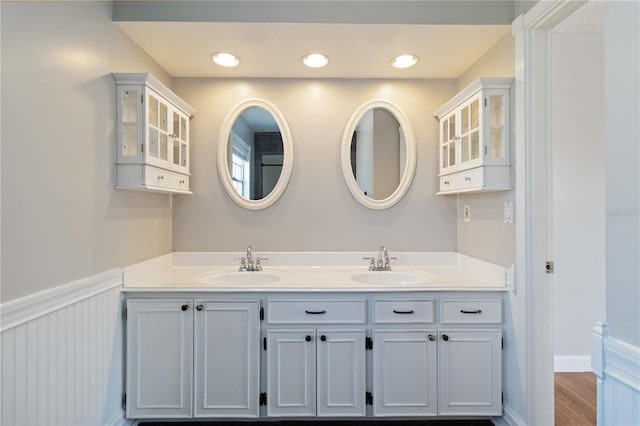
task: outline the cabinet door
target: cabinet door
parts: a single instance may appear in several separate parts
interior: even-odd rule
[[[457,143],[459,130],[457,124],[458,113],[454,111],[440,120],[440,175],[453,172],[457,170],[457,164],[458,154]]]
[[[161,167],[170,168],[170,164],[169,157],[172,147],[171,143],[172,139],[172,125],[173,121],[171,116],[172,108],[167,101],[153,90],[146,88],[146,119],[147,163]]]
[[[481,128],[483,109],[481,106],[482,98],[482,93],[478,93],[461,106],[459,110],[459,122],[460,159],[459,170],[466,169],[482,165],[483,157],[483,145]]]
[[[192,410],[193,310],[191,301],[138,301],[130,300],[127,304],[127,397],[126,412],[127,418],[191,418]]]
[[[315,329],[291,331],[270,330],[267,334],[268,345],[267,350],[267,381],[268,385],[267,400],[267,415],[279,417],[296,416],[316,416],[316,346]]]
[[[375,330],[373,336],[373,416],[423,416],[436,415],[437,409],[437,340],[435,331],[418,330],[414,331],[387,331]]]
[[[502,415],[502,371],[501,330],[441,330],[439,342],[439,415]]]
[[[259,393],[259,346],[258,317],[259,303],[255,301],[227,301],[217,302],[195,301],[195,372],[194,376],[195,386],[195,417],[258,417],[259,413],[258,397]]]
[[[325,330],[319,329],[317,335],[317,416],[366,416],[366,406],[365,395],[366,391],[365,378],[365,330]]]

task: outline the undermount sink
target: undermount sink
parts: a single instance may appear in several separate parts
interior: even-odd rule
[[[280,276],[266,272],[245,272],[235,271],[233,272],[208,274],[200,277],[200,279],[208,284],[217,285],[247,286],[271,284],[280,280]]]
[[[351,276],[352,280],[362,284],[379,285],[388,285],[392,286],[399,285],[415,285],[428,281],[428,277],[424,275],[407,272],[385,271],[369,271],[356,274]]]

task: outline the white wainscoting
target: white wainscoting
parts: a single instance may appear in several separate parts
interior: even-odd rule
[[[125,425],[122,408],[123,372],[122,302],[121,297],[122,269],[116,269],[104,273],[7,303],[2,305],[1,364],[1,425]]]
[[[592,332],[593,351],[592,356],[593,370],[597,377],[597,399],[598,425],[640,425],[640,348],[628,344],[611,337],[607,325],[603,323],[597,323]]]

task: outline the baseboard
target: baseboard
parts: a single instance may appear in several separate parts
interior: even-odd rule
[[[591,355],[585,355],[583,356],[554,356],[554,372],[588,372],[592,371],[591,359]]]
[[[503,407],[503,417],[496,417],[491,419],[495,426],[518,426],[525,425],[525,423],[506,403]]]
[[[139,424],[137,420],[133,420],[129,419],[126,418],[125,415],[124,411],[122,411],[118,413],[106,424],[109,426],[136,426]]]

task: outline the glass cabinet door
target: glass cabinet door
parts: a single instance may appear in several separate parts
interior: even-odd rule
[[[468,165],[467,163],[476,160],[481,161],[480,118],[480,108],[481,96],[476,96],[462,108],[460,113],[461,129],[460,135],[461,141],[461,165]]]
[[[493,94],[488,97],[489,126],[490,130],[489,134],[490,140],[490,147],[489,154],[492,159],[502,159],[506,157],[505,124],[506,120],[505,115],[505,96],[501,94]]]
[[[455,169],[457,161],[456,148],[457,131],[456,128],[456,114],[454,113],[441,120],[441,172]]]
[[[122,138],[119,155],[123,157],[133,157],[138,155],[138,100],[140,95],[138,90],[131,89],[133,90],[122,90],[121,109],[122,112],[121,123]]]
[[[170,144],[170,116],[169,118],[170,107],[158,96],[151,91],[148,96],[148,117],[147,136],[149,156],[158,165],[162,165],[169,160]]]

